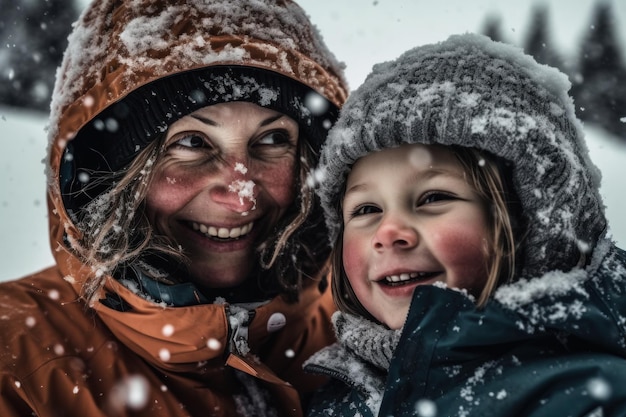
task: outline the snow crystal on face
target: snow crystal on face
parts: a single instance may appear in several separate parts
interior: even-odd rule
[[[234,170],[237,172],[239,172],[245,175],[246,174],[248,170],[246,166],[245,168],[245,165],[239,162],[238,161],[235,165]]]
[[[246,199],[253,203],[251,210],[256,210],[256,199],[254,196],[254,188],[256,184],[250,180],[245,181],[241,180],[234,180],[228,187],[228,191],[238,194],[240,204],[243,205],[244,203],[244,199]]]

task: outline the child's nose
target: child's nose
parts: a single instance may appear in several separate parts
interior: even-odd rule
[[[375,250],[397,249],[409,249],[414,247],[419,243],[419,238],[417,230],[405,220],[400,217],[394,216],[388,216],[383,219],[376,232],[373,239],[373,245]]]

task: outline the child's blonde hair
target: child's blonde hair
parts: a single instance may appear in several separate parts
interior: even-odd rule
[[[477,306],[484,306],[497,286],[513,279],[516,267],[516,255],[522,240],[521,226],[518,222],[518,200],[508,184],[506,166],[497,158],[473,148],[465,148],[457,146],[449,146],[464,169],[466,178],[469,184],[479,195],[487,208],[489,232],[487,246],[487,263],[486,268],[488,276],[485,284],[476,301]],[[339,310],[377,321],[360,303],[349,282],[343,267],[342,249],[343,245],[343,222],[341,225],[332,254],[332,293]],[[337,202],[343,201],[343,191]],[[341,213],[341,209],[337,206],[337,212]]]

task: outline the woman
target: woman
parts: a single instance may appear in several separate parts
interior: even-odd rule
[[[316,154],[348,93],[341,66],[327,49],[302,10],[290,1],[127,1],[105,0],[91,3],[76,24],[57,78],[49,126],[48,191],[51,242],[57,265],[17,281],[1,284],[1,302],[0,411],[1,416],[115,415],[164,416],[301,415],[301,403],[324,379],[304,376],[300,365],[310,354],[333,341],[329,318],[334,309],[324,276],[328,252],[319,207],[306,185],[309,167],[316,163]]]

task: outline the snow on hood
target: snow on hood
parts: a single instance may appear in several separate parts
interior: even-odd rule
[[[139,88],[157,80],[189,71],[219,66],[236,66],[264,70],[294,80],[315,91],[340,108],[349,92],[343,73],[343,66],[327,48],[318,32],[301,8],[290,0],[220,1],[194,0],[97,0],[89,5],[74,25],[53,92],[48,131],[49,143],[46,169],[51,206],[51,228],[53,247],[62,240],[62,228],[70,237],[76,235],[75,225],[69,219],[60,196],[59,171],[66,146],[80,130],[101,113]]]

